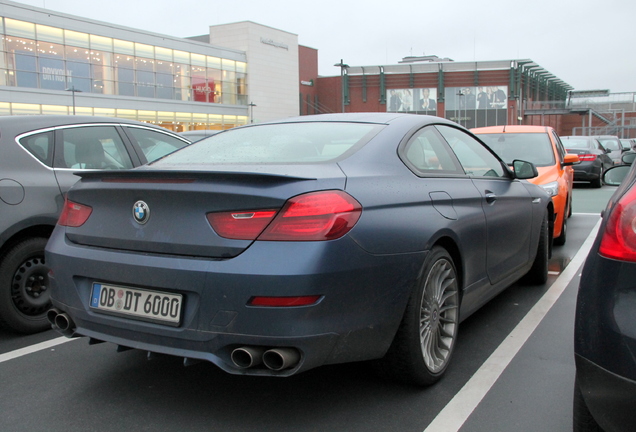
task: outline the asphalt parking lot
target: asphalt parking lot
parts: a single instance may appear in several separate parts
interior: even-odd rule
[[[574,214],[570,220],[567,244],[556,248],[550,264],[549,282],[541,286],[513,285],[462,324],[454,360],[445,379],[430,388],[422,389],[399,385],[379,379],[362,363],[323,367],[286,379],[229,376],[207,362],[183,368],[179,358],[161,356],[148,360],[145,353],[132,350],[118,353],[112,344],[88,345],[87,339],[62,340],[53,330],[26,337],[0,330],[0,412],[3,431],[110,431],[133,430],[166,431],[461,431],[570,431],[571,425],[574,367],[572,339],[574,308],[581,264],[600,218],[600,213],[614,189],[605,186],[599,190],[577,185],[574,194]]]

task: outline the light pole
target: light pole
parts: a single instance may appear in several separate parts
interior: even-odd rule
[[[340,63],[335,64],[334,66],[342,68],[341,69],[341,112],[345,113],[345,86],[344,77],[346,69],[350,67],[348,66],[350,65],[344,64],[343,59],[341,59]]]
[[[250,123],[253,123],[253,110],[257,105],[252,102],[251,101],[248,105],[250,108]]]
[[[74,86],[70,86],[72,87],[65,89],[65,91],[69,91],[72,93],[72,97],[73,115],[77,114],[76,113],[75,94],[77,92],[82,92],[81,90],[77,90]]]

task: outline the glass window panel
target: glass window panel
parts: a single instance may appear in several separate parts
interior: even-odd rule
[[[77,32],[69,30],[64,30],[65,40],[65,44],[77,47],[89,48],[89,35],[85,33]]]
[[[236,64],[236,71],[242,73],[246,73],[247,71],[247,63],[237,61]]]
[[[119,68],[123,68],[133,70],[134,68],[135,60],[134,62],[134,57],[126,55],[120,55],[116,54],[114,59],[115,63],[115,66]]]
[[[104,37],[90,34],[90,45],[91,49],[98,50],[109,51],[113,51],[113,39],[109,37]]]
[[[171,49],[160,47],[155,47],[155,58],[158,60],[165,60],[171,62],[173,59],[173,50]]]
[[[246,116],[237,116],[237,126],[244,125],[246,125],[248,122],[248,117]]]
[[[0,115],[10,115],[11,113],[11,104],[7,102],[0,102]]]
[[[77,77],[85,78],[89,78],[91,73],[91,65],[86,63],[79,63],[67,61],[66,64],[67,75],[68,75],[70,79]]]
[[[35,24],[8,18],[5,18],[6,34],[16,36],[24,37],[28,38],[35,39]]]
[[[150,71],[154,71],[154,60],[149,58],[145,58],[137,57],[135,59],[135,65],[137,70]]]
[[[207,66],[208,68],[212,68],[221,69],[221,59],[217,57],[209,56],[207,56]]]
[[[36,24],[37,40],[44,41],[60,43],[64,43],[64,34],[62,29],[58,28],[52,27]]]
[[[40,76],[40,86],[45,89],[60,90],[66,90],[66,76],[67,72],[64,61],[62,60],[46,58],[39,58]]]
[[[36,57],[30,53],[26,54],[16,52],[14,56],[15,68],[18,71],[22,71],[37,72],[37,64]]]
[[[120,95],[129,96],[133,96],[135,95],[134,88],[134,84],[130,83],[126,83],[120,82],[118,83],[117,84],[117,94]]]
[[[222,59],[222,68],[223,70],[232,71],[232,72],[236,70],[236,61],[232,60],[224,59]]]
[[[171,75],[158,73],[156,75],[156,83],[158,87],[173,87],[174,79],[175,78]]]
[[[90,60],[90,53],[89,49],[73,46],[66,46],[65,53],[66,51],[66,59],[76,62],[83,62],[88,63]]]
[[[115,116],[117,111],[113,108],[93,108],[94,114],[96,116],[116,117]]]
[[[116,82],[109,80],[93,80],[93,84],[92,91],[94,93],[111,95],[115,94]]]
[[[196,126],[204,126],[207,124],[208,120],[208,115],[203,113],[193,113],[192,116],[193,122],[196,123]],[[204,128],[201,129],[205,129],[205,126]]]
[[[33,40],[21,38],[6,37],[5,41],[8,53],[18,53],[32,55],[36,55],[36,42]]]
[[[124,144],[116,128],[112,126],[90,126],[61,129],[63,141],[55,146],[62,146],[63,163],[59,163],[63,167],[68,167],[76,169],[125,169],[133,166]]]
[[[170,135],[153,130],[136,127],[129,127],[125,126],[127,131],[131,134],[142,150],[148,162],[154,161],[176,150],[186,146],[187,142],[174,137]]]
[[[209,117],[209,124],[213,126],[215,125],[217,126],[221,126],[223,122],[223,116],[221,115],[211,114],[207,117]],[[212,129],[216,129],[216,127],[211,127]]]
[[[30,104],[12,103],[12,115],[35,114],[40,114],[40,104]]]
[[[40,133],[24,137],[20,139],[20,144],[39,160],[49,166],[52,166],[52,161],[54,137],[54,131],[50,131],[48,132]]]
[[[155,111],[151,111],[139,110],[138,113],[138,120],[148,122],[153,122],[157,120],[157,112]]]
[[[192,113],[177,112],[176,114],[175,112],[176,121],[179,122],[185,122],[190,123],[192,120]]]
[[[160,121],[173,122],[175,117],[175,113],[173,112],[167,112],[159,111],[157,114],[159,122]]]
[[[76,115],[80,115],[93,116],[93,108],[89,107],[76,107]],[[70,108],[71,112],[72,112],[72,107]]]
[[[134,71],[131,69],[127,69],[119,67],[116,70],[116,81],[118,81],[121,83],[134,83]]]
[[[191,56],[191,64],[194,66],[200,66],[204,68],[206,65],[206,56],[200,54],[192,53]]]
[[[157,60],[155,63],[155,69],[157,73],[172,74],[173,72],[173,66],[172,62],[167,61]]]
[[[139,43],[135,43],[135,55],[139,57],[154,58],[154,46]]]
[[[175,63],[191,64],[190,63],[190,53],[182,51],[174,50],[174,59]]]
[[[102,65],[111,66],[113,63],[113,54],[111,53],[99,51],[91,51],[91,64],[100,66]]]
[[[137,110],[121,109],[117,109],[116,112],[116,116],[118,117],[136,120],[137,118]]]
[[[82,78],[72,77],[68,76],[66,86],[68,88],[74,88],[76,92],[85,92],[90,93],[92,89],[92,85],[91,80],[87,78]],[[77,94],[75,97],[77,98]]]
[[[38,79],[36,73],[25,72],[21,71],[17,71],[15,75],[16,79],[16,83],[18,87],[38,88]]]
[[[171,87],[157,87],[156,90],[156,97],[162,99],[174,99],[174,89]]]
[[[63,45],[58,44],[49,42],[37,42],[37,50],[38,56],[42,57],[53,58],[59,58],[61,61],[64,57],[64,53],[65,49]]]
[[[130,55],[134,55],[135,53],[135,47],[133,42],[126,41],[115,39],[113,40],[114,50],[117,53]]]
[[[69,113],[69,107],[67,106],[51,105],[43,105],[41,106],[42,114],[55,115],[68,115]],[[72,106],[71,109],[72,111]]]

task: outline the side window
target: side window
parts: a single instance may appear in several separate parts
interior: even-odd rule
[[[52,160],[54,137],[53,131],[38,133],[21,138],[19,141],[22,146],[34,156],[43,163],[49,166],[52,166]]]
[[[437,125],[436,127],[447,141],[460,162],[466,174],[473,176],[502,177],[506,177],[504,169],[500,161],[480,142],[461,130],[449,126],[441,125]]]
[[[149,129],[134,127],[124,126],[124,128],[131,137],[139,146],[143,152],[148,162],[154,161],[172,152],[188,145],[188,142],[182,140],[161,132]]]
[[[559,137],[553,132],[551,132],[552,136],[552,138],[556,144],[559,156],[560,162],[563,163],[566,152],[566,151]]]
[[[433,173],[444,174],[465,174],[457,162],[450,149],[439,134],[434,127],[426,127],[416,133],[407,144],[401,152],[401,157],[408,167],[419,175],[424,175]]]
[[[60,138],[58,145],[60,156],[56,158],[56,166],[64,168],[79,169],[128,169],[133,167],[131,159],[119,134],[114,126],[84,126],[59,129]]]

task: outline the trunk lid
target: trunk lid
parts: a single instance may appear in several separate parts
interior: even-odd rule
[[[81,227],[66,227],[66,237],[75,244],[154,254],[163,254],[225,259],[237,256],[252,244],[252,240],[235,240],[223,238],[216,234],[205,216],[213,212],[242,211],[269,209],[279,210],[290,197],[317,190],[344,189],[346,177],[336,164],[305,165],[278,166],[241,166],[223,167],[223,171],[194,171],[141,169],[126,171],[116,171],[86,172],[81,174],[82,179],[68,192],[68,200],[92,207],[91,215]],[[147,205],[148,218],[144,224],[134,218],[134,205],[141,200]]]

